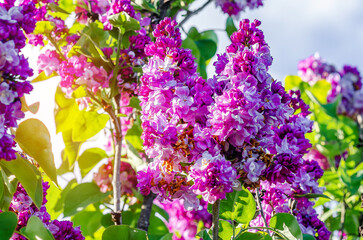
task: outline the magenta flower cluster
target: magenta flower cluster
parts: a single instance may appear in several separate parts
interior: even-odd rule
[[[162,203],[156,203],[159,205],[168,213],[169,219],[166,223],[169,229],[173,234],[172,240],[196,240],[196,234],[200,227],[200,222],[202,222],[204,228],[210,228],[212,224],[212,216],[207,209],[208,203],[202,200],[198,209],[197,210],[187,211],[184,207],[183,200],[177,200],[170,201],[165,201]]]
[[[342,100],[338,106],[337,113],[343,115],[345,115],[354,119],[359,115],[363,113],[363,81],[359,71],[356,67],[345,65],[341,71],[337,70],[337,68],[320,58],[317,54],[299,62],[298,66],[299,74],[303,81],[309,82],[312,85],[318,81],[324,79],[330,83],[332,87],[328,94],[327,99],[328,102],[334,102],[340,94]]]
[[[223,12],[226,13],[230,16],[236,16],[238,17],[241,12],[243,12],[247,9],[248,9],[252,10],[261,6],[263,6],[263,0],[216,0],[215,4],[222,9]]]
[[[9,128],[17,127],[17,121],[23,118],[24,114],[21,110],[21,98],[32,90],[32,86],[26,79],[34,74],[29,65],[27,59],[21,54],[21,50],[25,45],[25,37],[24,32],[28,33],[32,32],[35,26],[35,22],[33,18],[33,10],[35,10],[34,4],[30,3],[26,4],[21,2],[19,6],[14,6],[14,1],[6,1],[0,4],[0,159],[11,160],[16,158],[14,149],[15,145],[14,136],[9,132]]]
[[[10,205],[9,210],[17,214],[18,218],[18,224],[16,230],[20,230],[22,227],[26,227],[28,221],[31,216],[35,216],[39,218],[43,223],[46,228],[50,230],[56,240],[81,240],[86,239],[81,235],[80,227],[73,227],[73,223],[69,221],[64,221],[52,220],[49,214],[46,209],[45,205],[47,202],[46,195],[47,197],[47,191],[49,188],[49,183],[43,181],[43,199],[42,206],[38,209],[35,205],[32,200],[26,192],[22,185],[18,182],[17,190],[14,195]],[[14,233],[10,240],[25,240],[26,238],[16,233]]]

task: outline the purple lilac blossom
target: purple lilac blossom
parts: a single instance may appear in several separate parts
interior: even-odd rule
[[[229,162],[220,154],[221,149],[210,133],[210,129],[207,125],[208,106],[213,102],[213,87],[196,73],[197,68],[190,50],[182,49],[179,29],[175,28],[177,23],[166,17],[156,28],[153,33],[156,38],[155,42],[146,46],[145,51],[146,55],[151,56],[147,65],[143,68],[144,74],[140,80],[141,84],[139,91],[142,110],[142,126],[144,130],[142,137],[144,141],[145,150],[147,155],[154,160],[147,169],[138,173],[139,186],[142,193],[147,194],[151,191],[159,195],[160,199],[183,199],[184,204],[187,209],[198,209],[199,201],[196,194],[202,194],[204,200],[213,203],[218,199],[225,198],[225,193],[234,191],[231,186],[238,185],[236,172]]]
[[[9,133],[9,127],[17,127],[17,121],[23,118],[24,114],[21,110],[21,103],[20,98],[27,94],[33,89],[29,82],[25,81],[28,77],[32,76],[33,72],[30,68],[27,59],[20,53],[25,44],[26,39],[24,33],[32,32],[35,26],[35,21],[33,17],[33,10],[35,10],[35,5],[31,2],[20,2],[18,6],[14,6],[14,1],[7,1],[0,4],[0,125],[0,159],[11,160],[16,158],[14,147],[15,145],[14,136]]]
[[[319,55],[315,53],[315,55],[299,62],[298,67],[298,72],[303,81],[309,82],[309,84],[314,85],[317,81],[325,79],[327,81],[331,84],[331,88],[328,93],[327,100],[330,103],[336,101],[339,96],[341,96],[341,100],[338,106],[337,113],[341,115],[345,115],[355,120],[357,116],[363,114],[363,91],[362,89],[363,81],[357,68],[347,65],[343,66],[343,69],[339,71],[336,67],[327,63],[325,60],[321,59]]]
[[[63,240],[67,239],[72,240],[83,240],[84,238],[82,235],[79,227],[73,227],[73,223],[69,221],[65,221],[51,220],[50,216],[46,209],[45,205],[47,202],[46,195],[47,197],[47,191],[50,187],[48,182],[42,182],[43,190],[43,197],[42,206],[38,209],[35,205],[32,200],[26,192],[22,185],[18,182],[17,190],[14,194],[13,198],[10,205],[9,210],[17,214],[18,218],[18,224],[16,230],[20,231],[19,230],[27,225],[28,221],[31,216],[36,216],[43,222],[44,226],[50,230],[56,240]],[[25,240],[26,238],[18,234],[14,233],[10,240]]]
[[[252,10],[259,7],[263,5],[263,0],[216,0],[216,6],[220,7],[224,13],[226,13],[230,16],[236,16],[238,19],[240,12],[244,12],[247,8],[251,10]]]

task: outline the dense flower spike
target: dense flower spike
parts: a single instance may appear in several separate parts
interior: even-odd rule
[[[20,99],[24,94],[28,94],[32,89],[31,84],[25,79],[32,76],[33,72],[24,56],[20,53],[25,44],[25,37],[24,32],[28,33],[33,31],[35,24],[35,20],[33,14],[35,8],[33,3],[22,3],[18,6],[14,6],[14,1],[7,1],[4,3],[0,3],[0,159],[11,160],[16,158],[14,149],[15,145],[14,136],[9,133],[9,127],[17,127],[17,121],[23,118],[24,114],[21,110],[21,103]]]
[[[263,0],[216,0],[216,6],[217,6],[221,7],[222,11],[230,16],[239,16],[240,12],[244,12],[247,8],[251,10],[257,8],[261,6],[263,6]]]
[[[327,102],[334,102],[341,94],[341,101],[338,107],[337,113],[356,119],[357,115],[363,114],[363,81],[357,68],[345,65],[341,71],[337,70],[334,66],[327,63],[316,54],[300,62],[298,66],[299,74],[303,81],[307,81],[312,85],[318,81],[324,79],[331,83],[332,87],[327,97]]]
[[[266,192],[262,205],[269,219],[274,212],[289,212],[288,199],[295,198],[295,194],[322,193],[316,181],[322,176],[322,171],[315,160],[302,160],[303,154],[307,153],[311,145],[304,135],[312,130],[312,122],[306,117],[309,115],[308,106],[302,101],[300,91],[286,93],[282,85],[271,77],[268,72],[272,59],[262,31],[258,29],[260,22],[244,20],[240,23],[240,29],[231,36],[232,44],[227,47],[227,52],[220,55],[215,63],[216,75],[204,83],[196,73],[193,59],[186,50],[181,49],[180,34],[175,22],[165,18],[156,28],[154,35],[157,41],[148,45],[145,51],[147,55],[151,56],[148,65],[144,67],[144,75],[141,79],[140,96],[143,113],[143,137],[146,154],[155,160],[145,170],[138,173],[140,191],[146,195],[151,191],[166,199],[182,199],[186,208],[196,207],[197,201],[195,194],[202,196],[204,200],[213,203],[217,200],[225,198],[225,194],[238,187],[238,177],[242,184],[253,188],[261,186]],[[320,230],[318,220],[307,220],[305,215],[295,212],[303,217],[298,218],[307,233],[312,229],[316,232]],[[330,232],[319,233],[320,239],[326,239]],[[258,227],[262,221],[259,216],[254,222]],[[192,91],[200,84],[199,92]],[[202,93],[203,98],[199,98],[198,93]],[[300,201],[308,201],[304,198]]]
[[[213,102],[212,96],[213,92],[212,86],[199,77],[196,71],[196,65],[190,50],[182,49],[179,29],[175,28],[177,23],[166,17],[156,28],[153,33],[156,38],[155,42],[146,46],[145,53],[151,57],[148,64],[144,68],[144,74],[141,79],[141,85],[139,91],[142,109],[142,126],[144,130],[142,137],[147,155],[154,160],[145,171],[139,172],[139,186],[142,193],[147,194],[152,191],[167,199],[173,199],[177,198],[184,199],[184,203],[187,208],[197,208],[199,200],[195,196],[204,191],[203,198],[211,203],[225,197],[225,193],[231,191],[237,176],[236,172],[220,153],[220,148],[210,134],[210,130],[207,126],[208,105]],[[193,180],[197,183],[192,187]],[[218,173],[226,175],[219,177]],[[218,175],[218,180],[212,179]],[[220,168],[221,164],[226,168]],[[214,191],[208,193],[209,189]],[[203,182],[208,179],[208,183]]]

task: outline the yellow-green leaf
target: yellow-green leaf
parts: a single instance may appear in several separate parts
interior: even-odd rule
[[[43,192],[41,175],[37,168],[31,164],[25,159],[21,157],[17,154],[17,159],[10,161],[0,161],[0,166],[6,169],[10,172],[15,175],[37,207],[40,208],[42,204],[43,196]]]
[[[53,182],[57,183],[56,169],[54,161],[54,157],[52,151],[51,141],[49,132],[45,125],[41,121],[37,119],[32,118],[26,120],[19,124],[18,128],[16,131],[15,140],[24,151],[27,154],[33,158],[37,161],[44,171],[50,178]]]

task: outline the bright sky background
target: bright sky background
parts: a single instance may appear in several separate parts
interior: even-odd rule
[[[265,34],[266,41],[270,46],[272,55],[274,59],[270,73],[275,78],[282,81],[286,75],[296,74],[298,61],[318,52],[324,59],[340,68],[345,64],[355,65],[363,72],[363,0],[265,0],[265,5],[259,9],[242,13],[240,18],[259,19],[262,23],[261,27]],[[27,117],[36,117],[45,123],[50,131],[53,144],[53,149],[57,166],[61,165],[60,154],[64,147],[61,135],[56,135],[53,113],[54,107],[54,93],[59,80],[53,79],[49,81],[34,84],[34,91],[26,98],[29,104],[40,101],[40,111],[35,115],[27,113]],[[187,32],[191,26],[195,25],[199,31],[211,29],[224,29],[227,16],[212,3],[199,14],[189,19],[184,26]],[[219,47],[216,53],[222,53],[229,42],[226,32],[217,32],[219,39]],[[36,66],[36,56],[39,50],[24,51],[30,58],[31,66]],[[205,2],[198,0],[191,6],[192,11]],[[97,146],[102,146],[101,140],[92,143],[84,147]],[[211,67],[209,74],[213,72]]]

